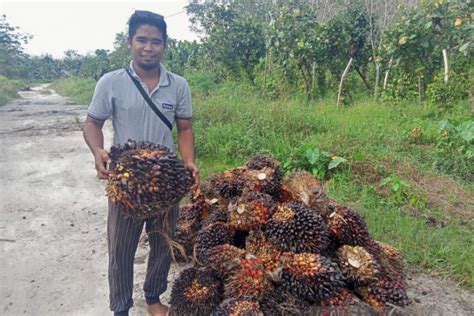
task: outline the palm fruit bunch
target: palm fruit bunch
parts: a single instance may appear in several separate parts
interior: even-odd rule
[[[267,292],[264,296],[260,301],[260,307],[265,315],[280,316],[286,316],[291,315],[295,316],[304,315],[312,315],[305,312],[312,305],[305,300],[297,297],[288,292],[281,286],[275,286],[271,292]]]
[[[138,142],[130,140],[123,145],[115,145],[111,147],[110,154],[111,163],[109,168],[111,172],[106,189],[107,196],[114,202],[122,206],[125,213],[134,218],[147,218],[159,215],[162,208],[178,203],[185,194],[189,192],[192,184],[192,175],[185,167],[184,163],[166,147],[148,142]]]
[[[265,269],[269,274],[273,274],[280,266],[279,260],[281,255],[281,251],[267,238],[265,236],[261,230],[252,230],[246,239],[245,250],[249,253],[261,259],[263,263]]]
[[[282,286],[289,292],[298,297],[306,300],[312,303],[317,303],[333,296],[345,285],[343,276],[337,264],[333,262],[329,259],[318,254],[308,253],[284,253],[282,256],[283,267],[282,276]]]
[[[284,176],[284,172],[280,165],[280,162],[266,155],[256,155],[249,160],[245,165],[245,167],[249,172],[249,183],[252,190],[266,193],[270,195],[274,196],[278,195],[280,186]]]
[[[305,252],[310,252],[319,253],[325,249],[329,244],[329,234],[322,217],[310,209],[305,207],[301,204],[293,203],[279,205],[271,218],[264,227],[264,231],[267,237],[275,243],[282,251]]]
[[[222,299],[223,289],[223,282],[216,276],[212,270],[208,269],[197,269],[192,267],[183,271],[174,283],[170,298],[170,302],[171,306],[170,315],[194,315],[199,316],[204,315],[208,315],[218,306]]]
[[[195,259],[200,263],[204,264],[208,264],[208,260],[209,256],[208,252],[214,247],[220,245],[226,244],[230,244],[232,240],[234,233],[233,229],[226,223],[216,222],[205,227],[201,229],[198,233],[194,247],[194,251]]]
[[[393,246],[389,244],[379,241],[375,241],[378,246],[382,249],[382,251],[392,267],[399,273],[402,273],[404,268],[404,259],[400,251]]]
[[[270,196],[264,193],[251,191],[245,193],[234,202],[230,202],[228,206],[228,212],[230,216],[229,220],[229,224],[236,229],[243,230],[251,230],[257,228],[266,223],[271,216],[275,207],[275,203]]]
[[[262,259],[249,255],[240,262],[240,263],[230,274],[225,283],[225,294],[227,298],[250,297],[256,299],[260,299],[266,291],[271,289],[269,281],[266,277]]]
[[[258,301],[251,298],[241,297],[235,299],[228,299],[223,301],[211,314],[211,316],[261,316],[262,314]]]
[[[197,270],[210,270],[223,284],[221,299],[213,308],[212,315],[321,315],[331,313],[366,315],[374,313],[369,304],[376,308],[393,305],[405,306],[408,301],[399,270],[393,269],[403,261],[398,251],[391,246],[375,241],[370,235],[365,221],[356,211],[346,207],[327,197],[321,183],[308,172],[297,172],[284,179],[279,162],[267,156],[257,155],[243,166],[214,175],[203,181],[201,200],[193,199],[191,204],[183,208],[181,232],[196,236],[188,240],[194,251],[194,265]],[[192,280],[188,277],[186,285],[192,289]],[[183,283],[179,283],[177,287],[183,292]]]
[[[210,177],[205,180],[201,186],[201,190],[205,197],[211,199],[216,197],[219,201],[224,200],[224,202],[241,195],[246,185],[247,179],[246,168],[235,168],[216,175]]]
[[[405,285],[400,277],[396,277],[392,278],[387,276],[380,276],[366,287],[358,287],[357,290],[365,301],[369,303],[376,308],[383,308],[390,304],[400,306],[404,306],[409,305],[411,301],[408,297],[406,291]]]
[[[327,199],[324,189],[321,182],[312,176],[309,172],[305,171],[300,171],[293,174],[284,182],[284,186],[287,191],[290,192],[293,201],[297,201],[304,204],[307,207],[311,208],[316,205],[321,201]],[[316,207],[315,210],[319,210]]]
[[[337,254],[338,262],[342,272],[348,280],[357,284],[367,284],[374,280],[380,273],[380,267],[375,258],[362,247],[358,246],[354,246],[344,245],[337,250]]]
[[[397,275],[396,270],[391,265],[383,250],[369,234],[366,223],[361,216],[349,208],[342,206],[336,206],[334,211],[324,218],[328,229],[333,238],[341,245],[361,246],[373,256],[376,258],[381,269],[385,273],[393,275]]]
[[[177,249],[173,249],[173,253],[176,261],[183,262],[189,261],[187,259],[193,255],[193,247],[197,233],[201,227],[202,216],[207,207],[205,199],[201,196],[193,197],[192,202],[180,207],[179,214],[175,231],[175,236],[174,240],[184,248],[185,254],[181,254]]]
[[[245,258],[245,250],[234,246],[230,244],[222,244],[209,249],[207,261],[208,261],[210,267],[218,273],[223,278],[227,277],[232,270],[241,264],[242,260]]]

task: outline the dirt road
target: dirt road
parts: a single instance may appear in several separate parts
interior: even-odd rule
[[[96,179],[92,157],[83,141],[81,130],[86,113],[85,106],[76,105],[54,93],[48,93],[46,86],[40,86],[21,94],[22,98],[0,108],[0,171],[1,175],[0,196],[1,215],[0,222],[1,268],[0,311],[1,315],[109,315],[108,306],[106,224],[106,200],[104,192],[104,183]],[[433,311],[441,315],[467,315],[474,312],[474,296],[472,292],[460,288],[447,280],[435,279],[426,275],[413,275],[409,281],[410,295],[426,315],[433,315]],[[146,249],[140,246],[135,263],[135,307],[131,310],[131,315],[146,315],[141,291],[146,263]],[[107,149],[111,142],[111,126],[106,124],[105,131]],[[173,265],[169,278],[171,282],[183,266]],[[167,301],[171,285],[163,299]]]

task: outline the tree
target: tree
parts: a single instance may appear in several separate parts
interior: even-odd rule
[[[23,45],[26,45],[32,37],[31,35],[18,32],[18,27],[11,26],[7,21],[5,14],[0,17],[0,75],[12,78],[15,77],[20,77],[25,74],[21,72],[26,68],[21,66],[25,63],[26,56],[23,51]]]

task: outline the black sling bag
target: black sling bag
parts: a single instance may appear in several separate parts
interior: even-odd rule
[[[129,70],[130,69],[125,69],[127,73],[131,79],[150,107],[165,124],[170,130],[171,131],[173,127],[169,120],[165,117],[163,113],[161,112],[150,98],[149,96],[145,91],[140,83],[137,79],[133,77]]]

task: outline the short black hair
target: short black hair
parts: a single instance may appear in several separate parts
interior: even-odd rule
[[[167,43],[167,26],[163,16],[149,11],[136,10],[130,18],[128,22],[129,26],[128,35],[131,40],[139,27],[143,25],[151,25],[156,27],[162,33],[164,42]]]

